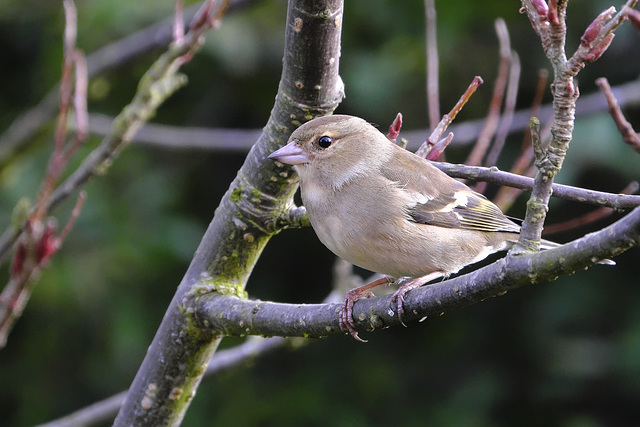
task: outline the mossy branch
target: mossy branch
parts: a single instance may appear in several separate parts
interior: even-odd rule
[[[404,321],[417,320],[427,316],[438,315],[447,310],[462,308],[491,297],[499,296],[510,290],[527,285],[552,281],[563,275],[569,275],[593,265],[599,260],[616,256],[629,248],[640,244],[640,208],[636,208],[628,215],[606,228],[554,249],[518,256],[508,256],[490,265],[461,276],[414,290],[406,295]],[[342,304],[286,304],[248,300],[216,294],[207,294],[194,299],[195,318],[203,328],[212,334],[321,337],[344,333],[340,331],[337,314]],[[354,307],[354,318],[359,330],[370,330],[399,325],[399,318],[389,311],[390,295],[358,301]],[[604,265],[596,268],[611,268]]]
[[[331,113],[343,98],[343,87],[338,71],[343,4],[341,0],[308,1],[291,0],[288,7],[284,65],[275,105],[267,124],[222,200],[169,307],[116,419],[116,426],[143,425],[171,425],[180,423],[204,373],[204,369],[215,352],[220,339],[219,334],[204,330],[194,321],[191,302],[198,294],[241,294],[254,265],[271,236],[279,230],[279,218],[293,206],[293,195],[297,188],[297,179],[291,169],[266,159],[267,155],[285,143],[293,130],[302,123],[315,117]]]

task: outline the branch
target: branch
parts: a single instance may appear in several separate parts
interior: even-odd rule
[[[508,81],[503,113],[495,137],[494,142],[485,161],[485,166],[491,166],[496,165],[499,157],[504,147],[511,125],[515,111],[521,68],[520,58],[514,50],[511,54],[511,61]]]
[[[600,87],[607,101],[609,107],[609,111],[625,143],[629,145],[632,149],[638,153],[640,153],[640,135],[636,133],[631,124],[625,118],[606,78],[603,77],[596,80],[596,84]]]
[[[555,249],[519,256],[508,255],[495,263],[465,275],[410,291],[405,301],[406,317],[402,320],[415,320],[434,315],[438,315],[447,310],[462,308],[491,297],[502,295],[509,290],[528,285],[556,280],[559,275],[569,275],[593,265],[598,260],[613,257],[638,244],[640,233],[640,208],[636,208],[633,212],[608,227]],[[192,299],[191,306],[200,325],[211,333],[222,333],[234,335],[293,336],[318,337],[341,334],[338,323],[339,304],[287,304],[247,300],[215,293],[210,293]],[[393,313],[389,313],[390,295],[358,301],[354,307],[354,317],[359,330],[390,327],[399,325],[400,321]]]
[[[479,76],[475,76],[473,80],[455,105],[448,114],[445,114],[432,131],[431,135],[426,140],[415,152],[416,155],[432,160],[438,157],[442,151],[446,146],[441,146],[441,137],[445,131],[465,105],[476,90],[478,86],[482,84],[484,80]],[[437,145],[440,152],[432,153],[432,151]],[[452,131],[446,139],[451,141],[453,137]]]
[[[498,73],[496,80],[488,114],[484,126],[481,131],[474,146],[465,163],[473,166],[481,164],[487,150],[492,137],[496,130],[500,116],[500,109],[503,101],[511,60],[511,52],[509,34],[504,19],[498,18],[495,22],[495,29],[499,40],[500,48],[500,59]]]
[[[298,180],[290,168],[266,160],[267,155],[276,150],[300,124],[315,117],[331,113],[343,98],[343,85],[338,73],[343,4],[340,0],[315,1],[291,0],[288,5],[283,71],[274,108],[261,136],[249,153],[244,164],[222,200],[170,305],[115,421],[115,426],[144,425],[167,425],[180,424],[204,373],[203,369],[216,351],[220,337],[198,328],[189,309],[184,304],[194,293],[216,289],[241,295],[254,265],[271,236],[277,231],[277,218],[292,206]]]
[[[523,0],[523,4],[536,31],[540,36],[545,54],[553,66],[554,78],[552,86],[554,118],[551,127],[552,140],[546,149],[539,148],[536,157],[536,166],[538,170],[535,177],[535,184],[530,197],[518,244],[513,249],[517,251],[534,250],[538,248],[548,208],[548,203],[551,196],[553,180],[562,167],[572,136],[575,120],[576,99],[580,96],[574,78],[587,61],[594,61],[604,52],[609,45],[613,36],[613,32],[624,20],[627,10],[635,4],[636,0],[629,0],[623,10],[610,19],[611,9],[604,12],[589,26],[582,37],[580,46],[569,61],[565,53],[566,29],[566,1],[550,2],[546,16],[544,13],[543,0]]]
[[[487,168],[436,162],[431,163],[450,176],[456,178],[462,178],[477,181],[484,181],[496,184],[532,191],[535,179],[502,171],[495,167]],[[611,207],[615,209],[629,209],[640,206],[640,196],[607,193],[554,183],[552,187],[554,196],[568,200],[600,206],[604,206]]]
[[[269,338],[251,337],[243,343],[230,349],[222,350],[215,354],[211,360],[204,376],[208,377],[229,369],[248,363],[256,358],[291,344],[294,339],[299,340],[299,338],[283,338],[277,337]],[[128,391],[124,391],[97,402],[63,417],[38,426],[40,427],[70,427],[100,425],[113,421],[126,397]]]
[[[157,148],[186,150],[235,151],[247,152],[262,133],[260,129],[221,129],[215,128],[181,127],[151,123],[145,123],[134,137],[133,142]],[[485,119],[477,119],[450,125],[449,129],[456,135],[451,146],[461,147],[473,143],[484,125]],[[511,124],[508,129],[509,133],[521,132],[528,128],[529,119],[532,115],[539,117],[543,123],[552,115],[552,108],[551,103],[538,108],[537,112],[533,115],[530,108],[516,111]],[[634,81],[611,88],[621,107],[632,107],[640,105],[640,81]],[[580,98],[577,103],[576,117],[586,117],[607,109],[607,104],[600,93],[596,92]],[[95,135],[103,136],[108,135],[113,118],[105,115],[95,113],[90,115],[89,122],[89,132]],[[429,130],[414,130],[403,132],[403,136],[410,140],[408,149],[415,152]]]
[[[172,31],[173,17],[161,21],[98,49],[87,57],[87,72],[90,79],[122,65],[154,49],[162,49],[172,41]],[[35,137],[41,128],[49,123],[57,112],[58,103],[59,85],[55,85],[43,98],[37,105],[16,118],[13,122],[0,136],[0,170],[6,165],[17,151],[25,149],[28,144],[36,141]],[[185,18],[190,20],[202,4],[197,4],[191,6],[183,11]],[[229,10],[233,10],[256,0],[233,0]]]
[[[563,222],[550,225],[545,227],[543,231],[544,236],[565,231],[581,227],[602,219],[612,214],[614,210],[608,207],[602,207],[583,215],[575,217]],[[621,191],[621,194],[632,194],[638,191],[640,184],[634,181]]]
[[[432,162],[433,165],[453,178],[465,179],[471,181],[482,181],[522,190],[531,191],[534,185],[534,179],[529,177],[501,171],[496,167],[486,168],[439,162]],[[553,191],[553,196],[571,201],[618,210],[627,210],[640,206],[640,195],[630,195],[625,192],[618,194],[604,192],[566,185],[554,183],[552,187]],[[298,228],[310,226],[305,206],[293,206],[279,218],[277,226],[281,228]]]
[[[97,148],[92,151],[72,174],[50,194],[50,200],[45,207],[47,212],[54,208],[94,176],[105,174],[110,166],[122,150],[126,147],[142,124],[155,114],[157,109],[165,100],[186,83],[186,77],[178,72],[181,66],[190,59],[204,41],[204,34],[210,30],[220,18],[226,8],[224,5],[214,12],[211,8],[211,0],[208,0],[199,12],[201,16],[207,12],[211,16],[205,20],[200,19],[190,30],[179,43],[173,43],[165,53],[159,57],[141,79],[137,92],[133,99],[112,122],[110,130]],[[0,238],[0,258],[19,237],[19,230],[10,227]],[[67,85],[64,78],[60,90],[64,90]],[[77,120],[76,129],[80,128]]]
[[[426,64],[427,107],[429,119],[429,126],[432,131],[435,129],[439,121],[440,115],[439,88],[439,63],[437,43],[437,15],[435,5],[435,0],[425,0],[425,23],[426,35],[425,39],[426,49]]]
[[[87,91],[86,64],[83,54],[76,47],[77,21],[77,10],[72,0],[63,1],[65,15],[64,50],[58,118],[55,131],[55,142],[45,176],[42,181],[35,205],[28,214],[26,219],[15,216],[15,230],[21,232],[21,237],[17,244],[11,267],[11,277],[0,295],[0,348],[5,346],[10,332],[15,322],[21,315],[44,268],[60,247],[80,213],[86,194],[81,193],[69,220],[60,234],[56,237],[57,219],[47,217],[53,190],[69,160],[87,135],[87,126],[86,95]],[[67,143],[67,123],[72,107],[77,118],[78,126],[71,141]],[[14,212],[20,212],[24,205],[20,201]]]

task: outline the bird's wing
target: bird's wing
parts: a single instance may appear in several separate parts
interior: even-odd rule
[[[427,161],[407,151],[397,151],[392,159],[383,166],[381,172],[388,179],[396,183],[406,202],[405,209],[410,219],[417,223],[452,228],[457,228],[489,232],[520,232],[520,227],[505,216],[498,207],[482,195],[473,191],[465,185],[449,177]]]

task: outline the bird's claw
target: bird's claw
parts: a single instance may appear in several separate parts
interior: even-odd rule
[[[404,295],[409,291],[401,286],[392,296],[390,302],[390,310],[394,312],[394,305],[396,306],[395,311],[401,324],[405,327],[407,327],[402,318],[405,311],[403,305],[404,307]]]
[[[440,271],[436,271],[412,280],[400,286],[396,292],[392,296],[390,302],[390,310],[393,311],[393,307],[395,304],[399,321],[403,326],[407,327],[403,320],[405,297],[406,294],[413,289],[419,288],[426,283],[439,277],[445,276],[446,274]]]
[[[353,338],[361,342],[369,342],[359,337],[353,317],[353,307],[356,301],[366,298],[370,298],[374,295],[370,292],[353,292],[357,290],[353,290],[346,293],[342,308],[339,314],[339,322],[340,330],[344,332],[345,328]]]
[[[347,330],[354,339],[361,342],[368,342],[359,337],[356,328],[355,322],[353,316],[353,309],[355,302],[361,299],[373,297],[375,295],[369,290],[378,286],[389,283],[390,279],[387,277],[383,277],[367,284],[351,290],[346,293],[342,308],[339,314],[339,324],[341,331]]]

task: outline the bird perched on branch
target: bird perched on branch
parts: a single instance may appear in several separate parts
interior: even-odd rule
[[[293,132],[287,145],[272,153],[268,158],[292,165],[300,178],[301,195],[312,226],[321,242],[338,256],[360,267],[382,274],[387,277],[347,292],[340,315],[340,328],[346,328],[355,339],[362,341],[358,336],[353,318],[353,305],[357,300],[371,296],[369,289],[402,278],[400,287],[393,295],[391,300],[402,322],[404,294],[437,278],[445,277],[496,252],[507,248],[519,238],[520,226],[509,219],[488,199],[442,172],[426,160],[392,143],[381,132],[364,120],[353,116],[334,115],[313,119]],[[552,242],[543,242],[541,246],[556,247]]]

